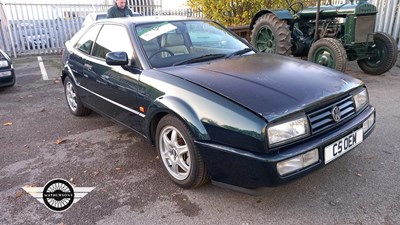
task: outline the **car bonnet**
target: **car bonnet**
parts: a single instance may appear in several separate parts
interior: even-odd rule
[[[345,93],[363,84],[360,80],[351,77],[331,69],[327,68],[305,61],[283,56],[264,54],[255,54],[246,56],[215,60],[202,63],[198,63],[160,69],[161,71],[181,78],[204,87],[242,105],[261,115],[270,121],[282,116],[290,114],[294,112],[303,110],[312,105],[318,105],[324,101],[329,100]]]

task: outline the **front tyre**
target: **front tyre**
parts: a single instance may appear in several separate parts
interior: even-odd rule
[[[369,47],[369,52],[372,53],[372,56],[368,58],[359,60],[357,61],[359,66],[365,73],[373,75],[380,75],[390,70],[395,64],[397,60],[397,46],[396,42],[393,37],[386,33],[379,32],[374,35],[374,44],[370,49]]]
[[[343,72],[346,70],[347,58],[346,50],[344,48],[342,44],[339,40],[331,38],[322,38],[317,41],[312,45],[308,54],[308,61],[309,61]]]
[[[209,179],[203,160],[198,150],[194,144],[194,138],[186,126],[177,118],[171,115],[167,115],[161,119],[157,127],[156,134],[156,147],[163,165],[166,170],[168,175],[172,180],[175,183],[179,186],[186,189],[198,187],[207,182]]]
[[[68,106],[71,113],[76,116],[83,116],[87,115],[91,113],[90,109],[85,107],[82,102],[77,92],[76,87],[74,83],[71,79],[71,78],[67,76],[64,81],[64,91]]]

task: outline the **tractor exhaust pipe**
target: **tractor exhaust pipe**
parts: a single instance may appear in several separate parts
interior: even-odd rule
[[[320,9],[321,0],[317,0],[317,6],[316,21],[314,35],[314,41],[312,42],[316,42],[319,38],[318,32],[319,28],[318,30],[319,25]]]

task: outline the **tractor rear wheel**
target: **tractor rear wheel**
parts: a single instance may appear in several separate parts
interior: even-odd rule
[[[346,70],[347,58],[346,50],[344,48],[342,44],[339,40],[331,38],[322,38],[317,41],[312,45],[308,54],[308,60],[321,65],[343,72]]]
[[[270,53],[284,55],[291,55],[291,33],[288,26],[287,21],[281,20],[272,13],[268,13],[258,18],[252,30],[251,37],[251,44],[260,51]]]
[[[386,72],[392,68],[395,64],[397,59],[397,46],[396,42],[393,37],[386,33],[379,32],[374,35],[374,45],[368,50],[373,53],[373,56],[365,59],[358,60],[358,65],[365,73],[373,75],[380,75]]]

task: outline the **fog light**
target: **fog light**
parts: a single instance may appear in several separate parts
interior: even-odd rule
[[[313,150],[304,154],[303,157],[303,168],[309,166],[313,164],[319,160],[318,150],[316,149],[314,150]]]
[[[365,133],[371,128],[375,121],[375,116],[373,113],[363,124],[363,132]]]
[[[0,77],[4,77],[11,76],[11,71],[7,71],[3,72],[0,72]]]
[[[306,153],[292,158],[281,162],[277,163],[277,169],[279,174],[281,175],[285,175],[309,166],[319,161],[319,157],[317,148],[313,150]]]

